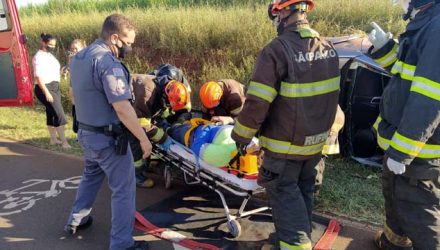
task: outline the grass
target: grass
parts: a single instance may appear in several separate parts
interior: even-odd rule
[[[49,0],[47,4],[41,5],[31,5],[22,9],[21,11],[22,15],[31,16],[37,13],[46,15],[51,14],[70,12],[75,12],[86,13],[100,11],[104,11],[123,10],[129,8],[147,9],[155,6],[159,6],[171,8],[181,7],[206,6],[212,6],[223,7],[240,5],[241,6],[261,4],[268,2],[265,0],[183,0],[185,1],[179,0]]]
[[[59,43],[57,56],[64,65],[67,59],[65,51],[71,41],[76,38],[83,38],[89,43],[93,42],[98,36],[104,18],[111,13],[118,12],[130,18],[138,29],[138,33],[133,55],[128,58],[127,62],[132,72],[139,73],[149,72],[157,65],[165,62],[174,64],[183,69],[196,91],[201,83],[211,79],[232,78],[247,84],[250,77],[257,53],[277,34],[267,17],[267,9],[266,0],[141,0],[102,0],[98,1],[86,0],[74,1],[50,0],[48,5],[20,9],[22,26],[28,38],[29,51],[32,55],[37,51],[41,32],[51,33],[57,37]],[[328,161],[323,187],[316,201],[316,210],[323,212],[327,212],[369,222],[383,223],[383,200],[380,189],[380,174],[376,171],[347,160],[333,159]],[[374,20],[385,29],[397,35],[404,30],[405,23],[401,20],[398,8],[393,9],[389,1],[375,0],[366,1],[360,0],[316,0],[316,9],[308,15],[312,25],[322,36],[334,36],[355,33],[364,34],[370,30],[369,23]],[[34,109],[24,108],[2,108],[0,118],[0,136],[15,139],[41,147],[59,151],[63,151],[58,147],[48,147],[49,141],[44,123],[45,116],[41,106],[37,105]],[[66,153],[80,155],[80,150],[69,123],[66,130],[71,144],[75,147]],[[63,83],[63,97],[66,114],[69,109],[66,92],[67,84]]]
[[[315,200],[315,209],[320,212],[333,214],[338,216],[347,217],[360,221],[378,224],[384,223],[384,202],[381,190],[381,172],[376,169],[358,164],[346,159],[331,159],[326,161],[326,167],[323,184],[319,194]]]
[[[64,153],[80,156],[82,151],[79,145],[76,141],[76,135],[73,133],[71,124],[72,118],[68,117],[69,122],[66,126],[66,137],[73,149],[68,150],[63,150],[60,145],[49,146],[49,135],[45,124],[46,118],[43,106],[39,105],[37,101],[34,108],[1,108],[0,123],[0,137],[11,139],[42,148]]]
[[[153,5],[147,8],[134,8],[127,4],[123,7],[115,10],[130,18],[138,29],[133,55],[128,58],[127,62],[133,72],[147,72],[161,63],[166,62],[172,63],[184,69],[195,90],[204,81],[220,78],[233,78],[245,83],[249,80],[257,53],[277,34],[267,17],[267,5],[263,4],[231,5],[227,7],[216,5],[210,6],[206,5],[192,6],[181,5],[174,7],[159,5]],[[405,24],[400,18],[398,9],[393,9],[388,1],[374,0],[366,2],[361,0],[340,0],[337,4],[330,0],[318,0],[314,11],[310,13],[310,19],[313,27],[319,31],[323,36],[332,36],[353,33],[362,33],[371,29],[368,24],[374,20],[385,29],[397,34],[403,30]],[[89,43],[93,42],[99,34],[100,28],[105,17],[114,11],[101,10],[101,3],[106,1],[99,1],[89,11],[70,9],[62,13],[50,11],[24,15],[21,20],[23,28],[29,39],[29,50],[31,54],[35,53],[39,44],[39,35],[43,32],[50,33],[59,38],[59,50],[57,56],[64,65],[67,59],[65,51],[71,41],[76,38],[83,38]],[[71,2],[57,1],[67,6],[74,6],[76,1]],[[22,9],[24,13],[28,10]]]

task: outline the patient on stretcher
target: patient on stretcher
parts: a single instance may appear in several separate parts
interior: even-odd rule
[[[231,133],[233,129],[233,125],[216,125],[204,120],[196,120],[192,119],[191,121],[187,121],[183,123],[174,123],[166,132],[175,140],[191,149],[197,156],[211,166],[221,167],[228,166],[231,160],[236,154],[237,150],[235,141],[231,137]],[[248,148],[248,152],[254,151],[258,151],[258,147],[254,142],[252,147]]]

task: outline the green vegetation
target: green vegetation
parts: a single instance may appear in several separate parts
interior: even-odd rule
[[[87,13],[99,11],[106,11],[123,10],[130,8],[146,9],[159,6],[172,8],[181,7],[208,6],[217,6],[219,7],[255,5],[266,3],[268,2],[265,0],[183,0],[185,1],[179,0],[49,0],[47,4],[30,6],[25,8],[21,11],[22,15],[26,15],[30,16],[36,13],[43,14],[43,15],[70,12]]]
[[[326,162],[326,167],[323,184],[319,194],[315,200],[315,209],[324,213],[330,213],[339,216],[352,218],[356,220],[379,224],[384,222],[384,203],[381,188],[381,172],[377,169],[357,164],[352,161],[345,159],[331,159]]]
[[[183,69],[196,91],[201,83],[208,80],[223,78],[233,78],[245,83],[249,80],[257,53],[277,34],[267,17],[267,0],[102,0],[98,1],[88,0],[50,0],[47,5],[24,8],[20,10],[22,26],[29,39],[29,52],[34,55],[39,45],[39,36],[41,32],[51,33],[59,38],[59,50],[57,56],[64,65],[67,59],[66,50],[70,42],[76,38],[84,38],[89,44],[97,38],[104,18],[111,13],[118,12],[132,19],[139,30],[133,54],[127,62],[132,72],[141,73],[149,72],[160,63],[172,63]],[[380,173],[347,160],[334,159],[329,161],[321,193],[316,202],[317,210],[371,222],[383,223],[383,200],[380,189]],[[389,1],[375,0],[368,1],[358,0],[316,0],[316,7],[309,18],[313,27],[324,36],[334,36],[355,33],[363,34],[371,29],[368,24],[374,20],[385,29],[397,34],[403,31],[405,24],[399,16],[399,9],[393,9]],[[48,139],[44,124],[44,114],[40,105],[33,109],[3,108],[0,118],[0,136],[19,140],[48,149]],[[74,135],[68,126],[67,135],[74,149],[67,153],[80,154],[79,146],[74,140]],[[64,105],[68,114],[70,107],[66,93],[68,83],[62,82]],[[62,150],[56,146],[49,149]]]
[[[1,108],[0,123],[0,137],[19,141],[42,148],[75,155],[81,155],[82,151],[79,145],[76,141],[76,135],[72,132],[71,122],[66,125],[66,137],[73,149],[68,150],[63,150],[60,145],[49,146],[49,135],[45,124],[46,118],[43,106],[37,105],[33,108]],[[68,121],[73,121],[69,116]]]
[[[156,5],[142,9],[130,7],[130,0],[125,6],[118,11],[132,19],[139,31],[136,41],[134,54],[127,61],[133,72],[147,72],[160,63],[167,62],[175,64],[183,69],[196,89],[204,81],[220,78],[233,78],[243,82],[248,82],[257,53],[277,34],[267,17],[267,4],[246,4],[223,7],[219,5],[183,6],[175,7]],[[312,25],[324,36],[334,36],[370,30],[369,23],[374,20],[388,30],[396,34],[403,30],[404,23],[399,16],[398,9],[392,9],[390,2],[378,0],[367,1],[357,0],[341,0],[336,2],[329,0],[316,0],[316,9],[309,14]],[[40,33],[45,32],[50,33],[59,38],[60,43],[58,56],[64,64],[67,58],[65,51],[71,41],[76,38],[84,38],[89,44],[97,38],[103,21],[110,11],[99,11],[106,6],[107,1],[84,1],[84,3],[95,3],[89,12],[67,8],[68,12],[58,13],[50,10],[24,15],[21,20],[24,30],[29,38],[30,53],[34,54],[38,46]],[[40,8],[50,8],[51,4],[61,4],[65,6],[76,6],[78,1],[51,1],[49,5]],[[213,1],[214,3],[235,3],[232,1]],[[169,3],[174,2],[184,3],[197,1],[165,1]],[[30,9],[22,9],[24,14]],[[121,0],[114,3],[122,4]],[[149,4],[139,5],[143,7]]]

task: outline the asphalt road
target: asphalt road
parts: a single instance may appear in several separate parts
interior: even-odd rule
[[[82,162],[80,158],[59,154],[0,138],[0,250],[13,249],[34,249],[38,250],[59,249],[108,249],[111,213],[110,204],[110,192],[104,182],[92,211],[94,225],[72,237],[66,235],[63,231],[76,191],[82,171]],[[165,190],[161,175],[152,173],[152,177],[156,180],[156,186],[151,189],[137,189],[137,210],[159,227],[167,227],[196,240],[215,245],[222,249],[259,249],[267,240],[274,230],[270,218],[270,213],[264,213],[241,220],[243,233],[237,240],[229,237],[225,224],[223,209],[217,194],[202,186],[189,187],[176,183],[171,190]],[[343,221],[343,228],[332,249],[375,249],[371,240],[374,233],[371,227],[365,225]],[[143,236],[142,232],[135,231],[133,236],[151,241],[150,249],[173,249],[171,244],[151,236]],[[318,238],[325,228],[318,220],[315,224],[314,241]],[[227,196],[232,209],[237,208],[240,203],[235,197]],[[261,202],[253,202],[250,206],[258,206]]]

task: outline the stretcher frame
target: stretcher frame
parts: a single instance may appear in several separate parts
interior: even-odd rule
[[[171,187],[172,178],[170,169],[174,167],[182,171],[185,184],[190,185],[195,185],[199,184],[207,187],[215,192],[219,195],[223,206],[229,232],[233,238],[239,237],[242,231],[240,223],[237,220],[254,214],[269,210],[270,206],[265,206],[254,209],[253,210],[245,211],[246,205],[253,195],[264,192],[264,188],[261,187],[255,190],[246,190],[234,183],[228,183],[224,180],[204,170],[198,166],[198,163],[194,163],[172,151],[165,151],[154,146],[153,152],[157,157],[165,163],[164,176],[165,182],[165,186],[167,189]],[[222,190],[225,190],[235,195],[243,198],[241,205],[236,214],[232,214],[230,210]],[[195,180],[193,181],[189,181],[188,176]]]

